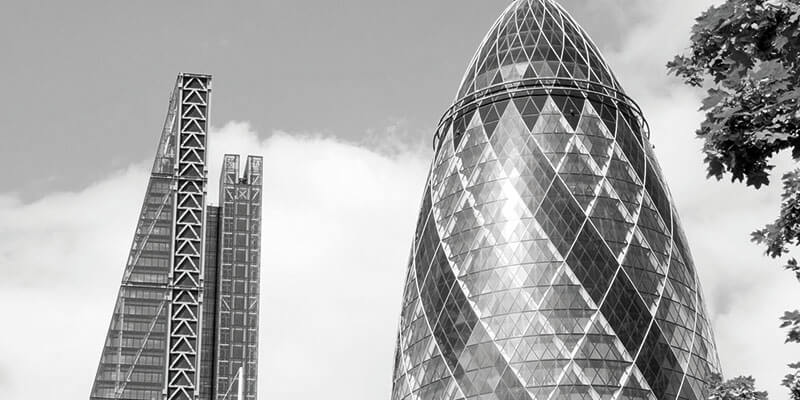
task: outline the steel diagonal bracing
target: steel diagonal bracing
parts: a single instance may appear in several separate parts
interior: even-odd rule
[[[197,394],[198,376],[200,296],[203,253],[202,242],[204,216],[206,140],[208,121],[208,104],[211,80],[209,76],[184,74],[179,79],[180,100],[178,110],[177,152],[175,166],[175,182],[177,190],[174,207],[175,220],[172,264],[170,274],[170,296],[171,300],[169,313],[166,394],[167,400],[193,400]]]
[[[159,222],[158,218],[154,218],[147,229],[147,233],[141,241],[134,243],[135,253],[129,256],[128,266],[123,277],[123,282],[128,282],[128,281],[144,250],[148,241],[156,227],[157,223]],[[164,195],[163,200],[155,214],[159,217],[165,209],[170,205],[170,200],[174,200],[174,189],[170,188],[168,192]]]
[[[148,343],[158,321],[166,305],[166,298],[160,305],[154,317],[138,351],[137,352],[129,368],[125,375],[125,379],[116,391],[115,399],[121,399],[127,385],[130,382],[136,366],[144,351]]]
[[[585,32],[552,0],[515,0],[493,26],[467,69],[453,106],[444,115],[434,139],[435,156],[417,228],[403,306],[393,393],[393,400],[447,400],[568,399],[690,400],[704,397],[705,372],[714,371],[713,339],[704,317],[699,283],[667,188],[649,142],[649,129],[636,103],[628,97]],[[441,392],[448,382],[456,382],[463,393]]]

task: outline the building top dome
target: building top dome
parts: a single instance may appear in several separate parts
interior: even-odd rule
[[[612,91],[623,94],[623,90],[595,45],[586,33],[562,7],[552,0],[515,0],[500,16],[484,39],[471,61],[463,79],[456,97],[456,102],[475,92],[506,84],[517,83],[536,86],[538,81],[569,80],[591,85],[598,85]]]

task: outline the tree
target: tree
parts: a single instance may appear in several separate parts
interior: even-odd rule
[[[711,7],[697,18],[691,37],[691,46],[687,54],[677,56],[667,66],[671,73],[683,79],[687,85],[708,89],[701,108],[707,114],[696,134],[704,141],[703,149],[709,177],[719,179],[729,176],[733,182],[742,182],[757,189],[770,183],[770,176],[775,168],[774,157],[780,153],[789,153],[795,162],[800,161],[800,0],[726,0],[723,4]],[[800,168],[782,174],[783,190],[780,213],[774,221],[752,234],[752,240],[764,246],[766,254],[773,258],[781,257],[800,244]],[[800,342],[800,311],[788,312],[782,317],[783,327],[788,328],[787,342]],[[800,400],[800,363],[789,366],[794,370],[783,383],[792,390],[793,399]],[[786,266],[800,281],[800,268],[796,259],[790,259]],[[749,383],[741,380],[731,383],[736,385]]]
[[[709,400],[767,400],[767,393],[762,391],[755,390],[755,380],[751,377],[740,377],[723,382],[721,375],[716,374],[711,377],[710,383],[711,393],[709,396]]]

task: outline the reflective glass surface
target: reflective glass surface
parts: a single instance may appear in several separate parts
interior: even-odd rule
[[[247,157],[244,173],[240,177],[239,156],[226,154],[223,163],[220,191],[218,261],[216,288],[216,308],[214,350],[214,395],[207,398],[220,400],[235,396],[239,382],[238,376],[239,368],[243,368],[243,391],[245,399],[256,400],[257,394],[258,327],[260,271],[261,204],[262,176],[262,157]]]
[[[171,188],[174,180],[154,169],[148,185],[125,270],[89,399],[157,399],[161,397],[164,384],[167,348],[168,301],[169,293],[168,281],[172,254],[171,245],[174,222],[173,216],[174,192]],[[167,163],[170,158],[160,153],[157,159]]]
[[[490,30],[470,63],[458,91],[458,97],[499,84],[528,79],[560,78],[597,83],[618,90],[622,89],[608,67],[598,49],[587,35],[559,5],[552,1],[528,0],[526,1],[514,1]]]
[[[576,23],[554,2],[547,0],[517,0],[501,15],[474,57],[454,106],[445,115],[436,136],[436,152],[424,193],[408,269],[395,364],[393,399],[432,399],[677,399],[698,400],[706,397],[705,382],[710,372],[718,371],[718,361],[696,271],[670,195],[648,139],[647,127],[637,107],[623,92],[594,45]]]

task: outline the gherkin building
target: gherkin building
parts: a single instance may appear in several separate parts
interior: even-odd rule
[[[393,376],[392,400],[465,399],[493,400],[610,399],[705,399],[708,377],[720,369],[698,275],[673,202],[650,143],[648,126],[635,102],[627,96],[593,42],[561,6],[550,0],[516,0],[505,10],[484,39],[466,71],[453,106],[444,114],[434,139],[435,155],[424,192],[407,274]]]

